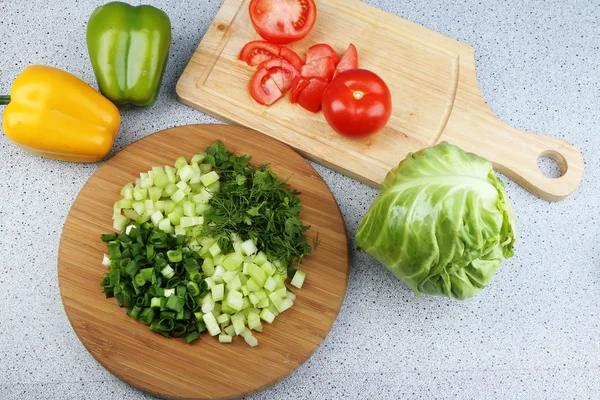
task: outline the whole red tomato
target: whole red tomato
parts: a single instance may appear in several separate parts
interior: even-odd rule
[[[370,71],[362,69],[351,69],[341,73],[332,81],[323,94],[322,103],[323,112],[328,123],[335,131],[344,136],[357,138],[369,136],[379,131],[387,124],[392,112],[392,102],[390,90],[384,81],[376,74]]]

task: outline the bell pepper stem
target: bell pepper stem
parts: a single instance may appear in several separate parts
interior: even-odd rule
[[[11,95],[0,95],[0,105],[7,105],[9,104],[11,99],[10,96]]]

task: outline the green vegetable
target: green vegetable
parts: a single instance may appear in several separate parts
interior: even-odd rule
[[[197,320],[193,317],[192,310],[193,301],[188,301],[188,286],[194,290],[192,296],[200,298],[208,292],[208,288],[199,286],[193,280],[185,265],[198,265],[201,260],[197,254],[182,246],[182,239],[157,230],[150,223],[145,222],[129,230],[130,234],[122,233],[118,235],[102,235],[103,240],[112,240],[107,243],[110,273],[103,275],[102,286],[107,297],[115,297],[119,305],[128,308],[127,315],[149,326],[150,329],[166,336],[182,336],[185,332],[181,325],[197,324]],[[200,273],[195,271],[196,277]]]
[[[441,295],[461,300],[472,297],[481,289],[488,285],[501,264],[502,258],[512,257],[515,240],[515,228],[513,212],[503,184],[495,175],[490,162],[485,159],[444,142],[436,146],[411,154],[387,175],[377,198],[361,222],[356,237],[357,246],[382,263],[417,294]]]
[[[122,2],[111,2],[97,8],[90,17],[87,28],[87,43],[89,55],[101,93],[119,107],[124,108],[133,106],[140,107],[150,107],[155,103],[167,63],[171,39],[171,24],[167,14],[153,6],[145,5],[135,7]]]
[[[257,169],[248,165],[249,157],[237,157],[227,151],[218,141],[205,152],[195,155],[189,165],[184,157],[178,158],[174,167],[153,167],[151,171],[141,173],[135,184],[129,183],[120,191],[123,198],[115,203],[113,219],[117,222],[121,233],[102,235],[101,239],[107,243],[107,253],[102,261],[111,271],[103,276],[102,285],[107,297],[116,297],[117,305],[129,308],[127,315],[147,325],[149,329],[167,337],[182,337],[189,343],[197,339],[202,331],[214,336],[220,335],[221,342],[232,342],[232,336],[241,335],[251,347],[259,343],[249,330],[262,331],[261,315],[270,324],[278,314],[293,306],[296,296],[285,287],[286,276],[293,277],[291,284],[300,287],[304,280],[305,272],[294,269],[311,250],[303,234],[308,227],[303,225],[299,218],[301,204],[294,191],[281,181],[264,165]]]
[[[232,234],[237,234],[244,238],[252,239],[258,248],[262,249],[270,259],[279,260],[288,267],[301,262],[303,258],[311,252],[312,248],[307,242],[304,234],[309,227],[303,224],[299,217],[302,202],[297,196],[299,192],[290,188],[286,181],[279,180],[265,163],[256,168],[249,164],[250,156],[237,156],[227,151],[221,142],[216,142],[206,150],[205,162],[210,163],[222,179],[218,194],[210,199],[209,204],[211,208],[204,213],[205,224],[201,235],[216,238],[222,251],[229,252],[233,250]],[[244,245],[245,250],[249,253],[256,251],[252,246]]]

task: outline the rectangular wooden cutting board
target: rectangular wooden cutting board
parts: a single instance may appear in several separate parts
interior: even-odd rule
[[[382,182],[386,174],[411,152],[446,141],[488,158],[498,170],[540,197],[550,200],[560,200],[575,191],[583,175],[583,158],[579,150],[568,142],[512,128],[496,117],[488,108],[480,93],[476,79],[473,49],[467,45],[356,0],[317,0],[318,15],[315,27],[306,38],[289,46],[303,56],[310,45],[326,42],[342,53],[351,42],[358,48],[360,67],[374,71],[386,81],[392,93],[393,114],[386,128],[368,139],[352,140],[339,136],[329,127],[321,113],[313,114],[284,98],[270,107],[260,106],[249,96],[248,83],[255,70],[237,59],[241,48],[250,41],[260,39],[250,21],[248,11],[249,0],[225,0],[177,84],[176,93],[181,102],[231,123],[247,126],[286,143],[306,157],[375,187]],[[557,179],[547,178],[538,170],[537,161],[540,156],[549,156],[559,163],[563,175]]]

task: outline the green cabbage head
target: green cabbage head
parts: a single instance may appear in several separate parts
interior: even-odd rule
[[[513,256],[516,232],[512,208],[503,184],[495,175],[491,163],[482,157],[464,151],[445,142],[410,155],[387,174],[377,198],[361,222],[356,237],[357,246],[383,264],[414,291],[418,297],[420,293],[445,296],[460,300],[470,298],[490,283],[502,260]]]

